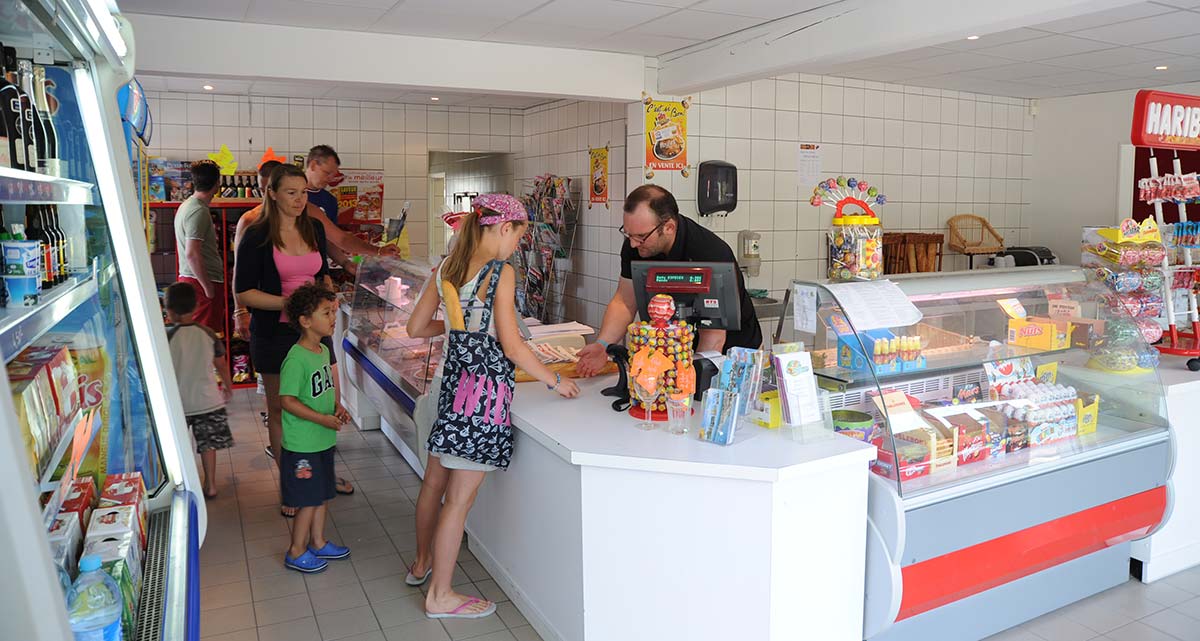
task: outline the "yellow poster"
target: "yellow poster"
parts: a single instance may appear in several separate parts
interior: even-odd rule
[[[592,203],[603,204],[608,203],[609,195],[608,175],[609,171],[609,148],[606,146],[602,148],[589,148],[590,167],[589,172],[589,209]]]
[[[683,170],[687,167],[687,115],[688,101],[656,101],[647,96],[643,101],[645,108],[645,123],[646,141],[645,162],[647,169],[672,171]]]

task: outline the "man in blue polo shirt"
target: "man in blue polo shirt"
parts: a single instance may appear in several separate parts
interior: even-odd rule
[[[385,249],[373,245],[342,229],[337,225],[339,215],[337,197],[326,189],[332,179],[339,173],[340,159],[332,147],[321,144],[311,148],[305,161],[305,173],[307,181],[307,192],[310,216],[321,221],[325,229],[328,247],[327,252],[332,262],[353,272],[354,266],[348,258],[355,255],[377,255],[394,251],[394,247]]]

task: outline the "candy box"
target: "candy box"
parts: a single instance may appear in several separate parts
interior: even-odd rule
[[[77,514],[81,524],[90,524],[91,515],[96,503],[97,494],[95,483],[91,477],[81,477],[73,480],[70,485],[65,491],[59,513],[71,512]]]
[[[101,508],[116,506],[131,506],[136,508],[138,523],[138,531],[144,544],[147,518],[146,492],[140,472],[119,474],[111,474],[106,477],[99,499],[99,504]]]
[[[30,416],[29,427],[37,445],[39,461],[49,451],[52,443],[56,443],[59,430],[59,423],[53,402],[49,372],[46,368],[14,361],[9,363],[6,369],[9,380],[15,392],[19,389],[22,394],[33,395],[37,399],[27,405],[27,409],[33,410]],[[26,384],[35,389],[25,389]]]
[[[49,527],[47,538],[52,543],[61,542],[67,546],[67,550],[73,558],[77,560],[84,539],[83,530],[79,516],[74,512],[60,512]]]
[[[1008,336],[1007,340],[1008,344],[1046,351],[1064,349],[1070,346],[1073,327],[1073,323],[1068,321],[1041,317],[1027,317],[1025,318],[1010,318],[1008,322]]]
[[[45,417],[37,387],[31,380],[12,382],[12,399],[21,436],[33,476],[39,476],[40,462],[47,454],[48,447],[46,434]]]
[[[963,413],[946,416],[944,420],[949,423],[955,431],[955,441],[957,464],[961,465],[981,461],[988,457],[990,447],[987,426],[988,420],[981,414],[970,410]]]
[[[1008,442],[1007,417],[1002,413],[991,408],[982,408],[978,411],[987,419],[988,456],[993,459],[998,458],[1006,454]]]
[[[111,576],[118,585],[122,595],[122,627],[127,641],[132,638],[134,630],[134,618],[141,589],[141,560],[131,533],[120,536],[93,538],[89,537],[84,546],[83,555],[99,555],[102,569]]]
[[[65,570],[73,581],[77,575],[77,567],[79,555],[73,551],[70,542],[60,539],[49,542],[52,561],[57,565]]]
[[[141,550],[141,531],[138,522],[137,510],[136,506],[123,505],[110,507],[100,507],[94,510],[87,530],[87,539],[102,538],[112,536],[119,536],[124,533],[130,533],[137,537],[137,541]]]
[[[1075,402],[1077,418],[1077,435],[1093,434],[1096,430],[1098,415],[1099,402],[1100,398],[1098,394],[1083,393],[1079,395]]]
[[[68,349],[61,345],[35,345],[23,351],[16,360],[29,363],[45,365],[48,369],[57,412],[63,423],[79,409],[80,399],[78,376]]]

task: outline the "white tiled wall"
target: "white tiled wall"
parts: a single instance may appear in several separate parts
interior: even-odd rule
[[[434,207],[430,212],[430,220],[433,225],[431,240],[434,253],[438,253],[449,235],[447,226],[440,222],[441,215],[455,207],[454,194],[464,192],[486,193],[499,192],[517,194],[521,193],[521,184],[514,180],[515,161],[512,154],[489,154],[431,151],[429,155],[429,174],[444,174],[445,179],[443,197],[445,205],[440,209]]]
[[[562,101],[525,110],[525,141],[523,154],[517,159],[517,173],[525,191],[530,188],[535,177],[549,173],[572,178],[580,208],[571,267],[564,295],[565,317],[599,327],[605,304],[610,300],[619,277],[619,242],[614,246],[612,238],[621,223],[621,211],[625,193],[625,106],[617,103]],[[586,189],[589,170],[588,147],[596,148],[610,146],[608,203],[588,206]]]
[[[824,271],[825,235],[833,210],[828,207],[813,208],[808,202],[814,185],[797,185],[798,142],[820,142],[824,152],[822,174],[863,177],[887,195],[889,204],[879,211],[885,231],[924,231],[945,233],[945,220],[958,213],[974,213],[988,218],[1011,246],[1026,242],[1029,211],[1033,120],[1026,100],[825,77],[794,74],[702,92],[692,98],[688,124],[689,162],[694,166],[706,159],[728,160],[739,168],[739,205],[728,217],[712,216],[699,219],[736,249],[737,231],[748,228],[762,233],[762,269],[759,277],[748,279],[748,286],[780,294],[792,277],[818,277]],[[695,217],[696,173],[685,179],[678,173],[659,172],[648,182],[643,175],[641,149],[643,130],[642,104],[628,105],[628,185],[654,182],[672,190],[686,215]],[[943,270],[965,269],[965,258],[947,253]],[[620,238],[614,224],[602,246],[618,252]],[[657,86],[655,69],[647,69],[647,86]]]
[[[200,160],[224,143],[233,151],[242,167],[256,167],[268,145],[281,155],[304,154],[314,144],[328,144],[337,149],[345,168],[383,168],[385,175],[385,217],[398,216],[404,200],[411,201],[409,232],[414,256],[422,256],[428,253],[428,151],[521,152],[524,142],[524,116],[519,109],[386,104],[375,102],[272,98],[165,92],[146,92],[156,124],[150,153],[178,160]]]

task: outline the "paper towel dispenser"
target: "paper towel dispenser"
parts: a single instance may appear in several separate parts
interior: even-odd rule
[[[735,210],[737,205],[737,168],[731,163],[713,160],[702,162],[698,168],[697,182],[698,186],[697,203],[698,212],[701,216],[705,216],[720,212],[727,214]]]

